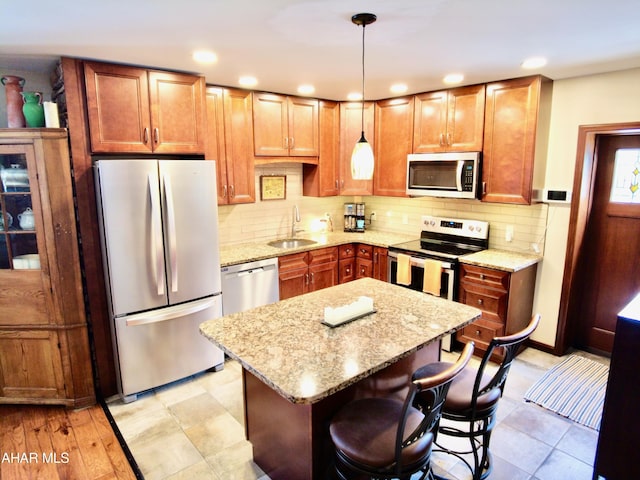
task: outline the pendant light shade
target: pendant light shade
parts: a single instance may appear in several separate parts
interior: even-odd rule
[[[368,13],[360,13],[352,16],[352,22],[357,25],[362,27],[362,96],[361,101],[362,105],[361,120],[361,135],[352,152],[351,161],[351,171],[353,180],[371,180],[373,176],[374,166],[374,159],[372,147],[367,141],[364,134],[364,114],[365,92],[365,66],[364,62],[365,56],[365,26],[375,22],[377,18],[376,15]]]

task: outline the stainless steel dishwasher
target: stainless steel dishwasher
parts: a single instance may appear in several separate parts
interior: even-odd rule
[[[272,258],[221,268],[223,303],[222,301],[223,315],[244,311],[256,307],[279,301],[278,258]]]

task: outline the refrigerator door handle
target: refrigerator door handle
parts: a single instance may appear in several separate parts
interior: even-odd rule
[[[160,219],[160,212],[159,199],[157,195],[157,183],[155,183],[152,175],[148,175],[148,185],[151,204],[151,250],[153,257],[151,262],[157,288],[157,296],[164,296],[164,283],[165,285],[162,245],[161,239],[162,237],[162,227]]]
[[[208,299],[186,305],[177,306],[164,309],[159,313],[155,312],[146,312],[128,316],[126,320],[126,326],[135,326],[146,325],[174,319],[190,315],[209,308],[215,304],[219,297],[212,297]]]
[[[171,292],[178,292],[178,270],[176,236],[176,224],[174,203],[170,177],[166,174],[162,174],[165,196],[165,200],[167,208],[167,219],[168,227],[167,231],[168,239],[168,245],[170,261],[171,277]]]

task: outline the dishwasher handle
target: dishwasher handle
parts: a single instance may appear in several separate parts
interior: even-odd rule
[[[254,268],[237,272],[235,274],[239,277],[260,273],[265,271],[264,267],[256,267],[258,268]]]

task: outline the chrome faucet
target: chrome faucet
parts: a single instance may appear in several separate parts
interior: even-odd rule
[[[292,222],[291,237],[294,238],[297,232],[302,231],[296,227],[296,223],[298,223],[301,221],[300,217],[300,213],[298,208],[296,204],[293,207]]]

